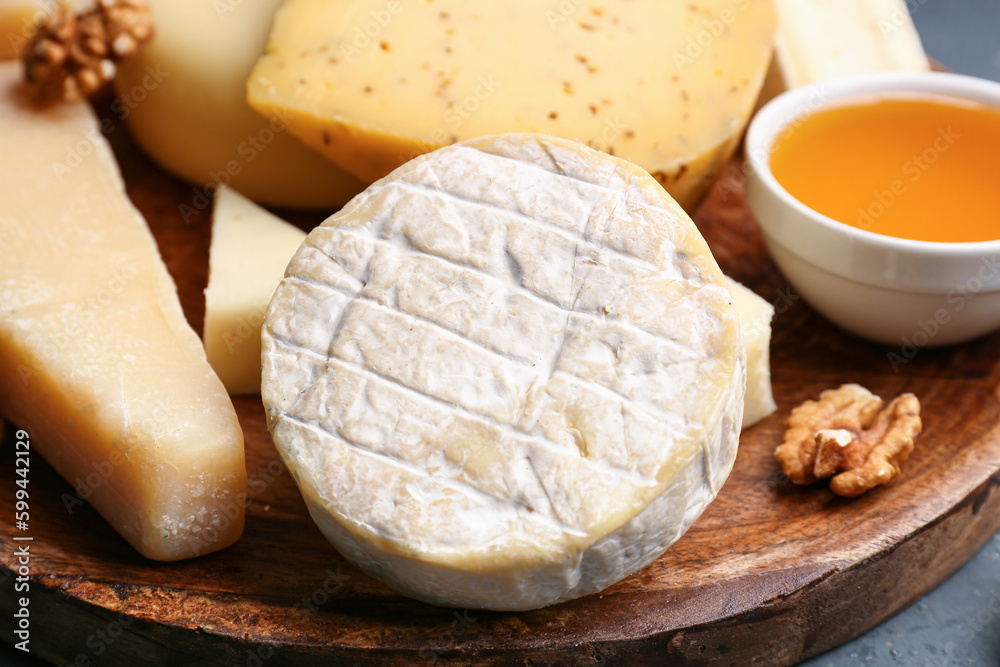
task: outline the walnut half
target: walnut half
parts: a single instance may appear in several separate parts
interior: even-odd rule
[[[24,63],[25,77],[36,103],[45,105],[65,100],[73,101],[94,95],[113,79],[117,71],[115,63],[133,56],[153,35],[152,17],[146,0],[98,0],[94,8],[77,14],[71,13],[63,3],[59,4],[56,11],[37,26],[36,31],[25,46],[21,56]]]
[[[809,484],[832,476],[830,488],[840,496],[855,497],[878,485],[886,483],[901,473],[900,467],[913,450],[915,437],[922,429],[919,400],[911,393],[900,395],[883,408],[883,400],[858,384],[845,384],[838,388],[822,392],[818,401],[807,401],[793,410],[788,420],[784,440],[775,453],[786,476],[795,484]]]

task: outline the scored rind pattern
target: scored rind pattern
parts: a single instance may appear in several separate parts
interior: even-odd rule
[[[626,163],[563,140],[529,134],[472,141],[417,158],[373,186],[311,233],[290,264],[269,308],[263,336],[263,397],[273,438],[299,485],[315,520],[345,556],[408,594],[439,603],[526,609],[601,589],[649,562],[680,536],[715,496],[734,460],[745,380],[745,358],[734,308],[720,271],[690,220],[648,175]]]

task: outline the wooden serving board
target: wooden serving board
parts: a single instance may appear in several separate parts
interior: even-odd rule
[[[403,598],[345,562],[314,526],[267,433],[259,396],[235,400],[246,438],[249,497],[245,535],[233,548],[194,560],[164,565],[141,558],[88,506],[64,506],[74,491],[35,454],[31,458],[30,599],[32,653],[59,664],[161,665],[492,664],[653,664],[788,665],[857,636],[934,587],[967,560],[1000,526],[1000,333],[944,350],[891,350],[841,332],[813,312],[788,286],[769,258],[757,225],[746,209],[738,163],[733,162],[695,218],[724,271],[776,304],[771,366],[779,412],[743,434],[735,467],[721,494],[683,538],[650,566],[600,594],[524,614],[438,608]],[[925,428],[900,480],[852,501],[838,498],[823,486],[798,488],[785,481],[772,455],[791,407],[843,382],[858,382],[887,398],[909,390],[922,400]],[[133,200],[149,220],[193,326],[201,331],[211,215],[196,191],[152,166],[118,125],[111,135]],[[14,517],[14,443],[9,430],[0,471],[0,606],[4,639],[13,642],[14,578],[17,568]],[[305,228],[325,217],[318,214],[293,216]],[[204,209],[185,223],[181,205]],[[908,360],[893,367],[891,352]]]

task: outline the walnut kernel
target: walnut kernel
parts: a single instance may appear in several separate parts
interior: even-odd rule
[[[25,66],[25,79],[32,88],[35,101],[40,104],[48,104],[64,100],[71,101],[94,95],[113,79],[117,70],[115,63],[134,55],[142,45],[152,37],[153,29],[151,14],[145,0],[99,0],[94,9],[73,15],[62,5],[40,25],[25,46],[21,56]]]
[[[788,420],[784,440],[775,453],[786,476],[795,484],[809,484],[824,478],[831,478],[831,490],[842,496],[855,497],[876,486],[890,481],[901,473],[900,467],[913,450],[915,437],[922,429],[919,400],[911,393],[900,395],[883,408],[883,400],[858,384],[847,384],[835,389],[822,392],[818,401],[807,401],[793,410]]]

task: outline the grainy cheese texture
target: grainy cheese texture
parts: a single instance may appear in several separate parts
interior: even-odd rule
[[[42,112],[28,107],[18,92],[19,66],[0,63],[0,411],[29,435],[33,447],[74,487],[61,496],[71,513],[87,500],[142,554],[152,559],[173,560],[203,554],[231,544],[242,532],[246,486],[242,432],[225,389],[208,364],[199,339],[186,322],[173,284],[146,223],[127,198],[115,160],[88,105],[61,105]]]
[[[595,148],[630,160],[649,171],[689,212],[705,194],[736,145],[755,102],[770,59],[775,25],[771,0],[634,0],[630,2],[513,0],[474,3],[452,0],[430,2],[286,0],[276,16],[266,51],[248,80],[248,102],[267,116],[288,118],[288,129],[336,163],[369,183],[416,155],[464,139],[510,131],[542,132],[582,141]]]
[[[352,562],[408,595],[437,604],[510,610],[536,608],[601,590],[646,565],[682,535],[719,491],[734,462],[742,416],[746,366],[738,316],[723,276],[695,225],[651,177],[637,167],[574,142],[540,135],[512,134],[473,140],[417,158],[376,183],[307,236],[271,301],[264,326],[262,395],[273,439],[297,482],[313,517],[328,538]]]

